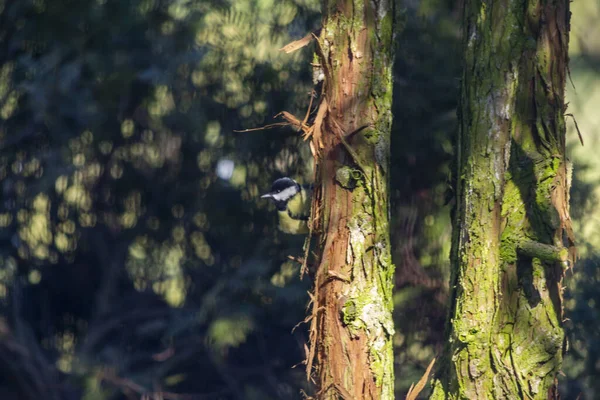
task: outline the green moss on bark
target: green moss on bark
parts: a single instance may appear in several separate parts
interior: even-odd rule
[[[511,0],[486,2],[468,0],[465,4],[464,25],[465,67],[461,90],[457,201],[452,253],[452,277],[453,297],[448,344],[442,368],[434,383],[433,399],[512,398],[547,399],[554,390],[554,379],[562,361],[563,330],[561,325],[562,277],[561,266],[573,241],[568,214],[568,184],[564,139],[564,88],[567,58],[568,28],[568,2],[534,1],[522,2]]]

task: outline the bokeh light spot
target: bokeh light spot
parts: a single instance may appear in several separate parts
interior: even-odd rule
[[[216,173],[218,177],[224,180],[230,180],[233,174],[235,164],[232,160],[226,159],[222,159],[218,161],[216,168]]]

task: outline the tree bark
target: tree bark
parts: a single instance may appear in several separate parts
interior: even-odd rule
[[[557,398],[556,375],[562,364],[564,340],[562,324],[562,281],[564,270],[574,258],[573,236],[569,214],[570,173],[565,152],[564,98],[570,13],[568,0],[466,0],[464,8],[464,65],[459,113],[457,196],[451,257],[453,298],[450,313],[446,354],[434,384],[433,399],[538,399]]]
[[[314,65],[320,99],[312,136],[312,147],[316,156],[316,184],[313,208],[313,231],[318,233],[316,252],[315,290],[312,300],[311,346],[307,362],[307,373],[316,378],[319,399],[394,399],[392,294],[394,269],[391,259],[389,230],[388,179],[389,148],[392,117],[393,10],[390,1],[329,0],[323,2],[323,22],[317,45]]]

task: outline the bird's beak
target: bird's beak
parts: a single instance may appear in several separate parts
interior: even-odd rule
[[[273,197],[271,193],[268,193],[261,196],[262,199],[268,198],[272,198]]]

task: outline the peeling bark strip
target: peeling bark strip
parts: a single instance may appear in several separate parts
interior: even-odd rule
[[[575,256],[568,201],[570,181],[565,153],[564,95],[569,27],[569,0],[466,0],[464,11],[464,66],[459,113],[460,128],[458,148],[457,199],[451,259],[453,297],[449,325],[449,339],[443,367],[435,381],[432,399],[547,399],[556,396],[555,377],[562,363],[564,336],[562,325],[562,287],[563,269]]]
[[[322,233],[316,249],[315,293],[312,297],[311,347],[307,351],[307,372],[316,378],[319,399],[394,399],[394,391],[392,337],[394,332],[392,313],[393,266],[390,253],[387,175],[391,126],[393,41],[392,34],[393,16],[392,5],[386,0],[369,1],[359,0],[328,0],[323,3],[323,25],[316,43],[317,54],[314,66],[322,71],[316,74],[322,82],[319,110],[310,139],[316,162],[316,185],[313,207],[313,231]]]

